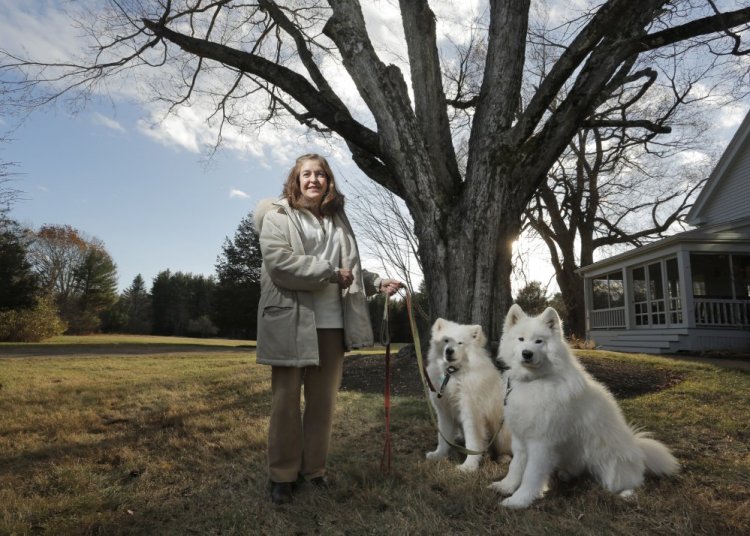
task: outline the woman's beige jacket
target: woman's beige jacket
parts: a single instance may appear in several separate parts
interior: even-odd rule
[[[257,362],[277,366],[303,367],[319,364],[317,337],[312,292],[320,289],[334,277],[336,267],[326,260],[305,253],[301,236],[301,224],[297,210],[290,207],[285,199],[260,201],[254,215],[263,259],[261,271],[261,294],[258,311]],[[341,255],[341,267],[352,269],[354,281],[350,287],[342,291],[345,345],[347,349],[372,346],[373,334],[366,300],[366,296],[376,292],[379,281],[378,275],[362,269],[355,237],[350,224],[342,210],[334,218],[334,224],[342,230]]]

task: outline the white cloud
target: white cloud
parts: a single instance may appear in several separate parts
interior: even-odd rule
[[[229,194],[230,198],[250,199],[250,195],[243,191],[235,188],[232,188]]]
[[[15,0],[0,0],[0,11],[4,14],[0,19],[0,47],[13,54],[31,57],[38,60],[53,62],[73,59],[78,55],[82,45],[80,30],[74,28],[70,20],[62,8],[54,2],[19,2]]]
[[[147,136],[166,146],[187,150],[194,153],[199,153],[208,148],[215,142],[215,136],[206,125],[205,115],[198,112],[196,107],[182,108],[165,117],[157,110],[151,110],[148,120],[142,119],[138,121],[138,129]]]
[[[97,112],[93,114],[92,119],[95,124],[100,125],[115,131],[120,132],[125,132],[125,128],[117,121],[101,114]]]
[[[696,165],[705,164],[710,160],[710,156],[704,152],[697,150],[687,150],[679,153],[677,157],[680,162],[681,166]]]
[[[717,111],[718,116],[716,122],[719,125],[723,128],[735,130],[737,129],[747,113],[747,107],[743,104],[736,104],[734,105],[727,105],[720,107]]]

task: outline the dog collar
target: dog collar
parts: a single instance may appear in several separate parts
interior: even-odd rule
[[[509,376],[507,379],[506,391],[504,399],[504,406],[507,406],[510,393],[511,393],[512,389],[510,378]]]
[[[445,388],[453,373],[454,373],[459,369],[451,365],[451,366],[447,367],[445,376],[441,377],[441,385],[437,395],[438,398],[441,398]]]

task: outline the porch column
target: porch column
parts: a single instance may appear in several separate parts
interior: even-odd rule
[[[626,266],[621,267],[621,272],[623,283],[623,294],[625,322],[625,330],[629,330],[632,329],[632,307],[633,299],[628,271]]]
[[[696,327],[695,310],[695,305],[693,291],[691,263],[690,260],[690,251],[684,250],[680,250],[677,255],[680,288],[683,296],[682,305],[683,318],[688,329]]]
[[[590,319],[590,312],[592,308],[592,292],[591,288],[592,282],[592,277],[588,275],[584,275],[584,298],[585,320],[585,326],[586,338],[589,339],[590,337],[591,326]]]

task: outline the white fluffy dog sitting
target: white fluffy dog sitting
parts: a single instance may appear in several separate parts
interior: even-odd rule
[[[426,454],[427,459],[435,460],[447,457],[453,443],[462,434],[466,449],[481,454],[469,454],[458,469],[468,472],[477,470],[484,451],[489,451],[496,457],[504,453],[510,453],[510,437],[503,423],[503,402],[505,391],[504,382],[500,372],[494,365],[485,347],[486,338],[480,325],[463,325],[440,318],[432,326],[430,349],[428,357],[427,373],[436,391],[429,394],[437,415],[439,432],[437,449]]]
[[[507,476],[503,480],[491,484],[490,488],[509,496],[502,503],[505,507],[525,508],[543,494],[550,476],[556,469],[561,477],[569,478],[587,471],[609,491],[627,496],[643,483],[645,469],[662,476],[678,472],[679,465],[666,446],[629,426],[611,393],[586,372],[564,342],[560,318],[554,309],[548,308],[538,317],[528,317],[518,305],[513,305],[507,315],[498,355],[510,368],[507,372],[509,383],[505,409],[506,423],[511,430],[513,455]]]

